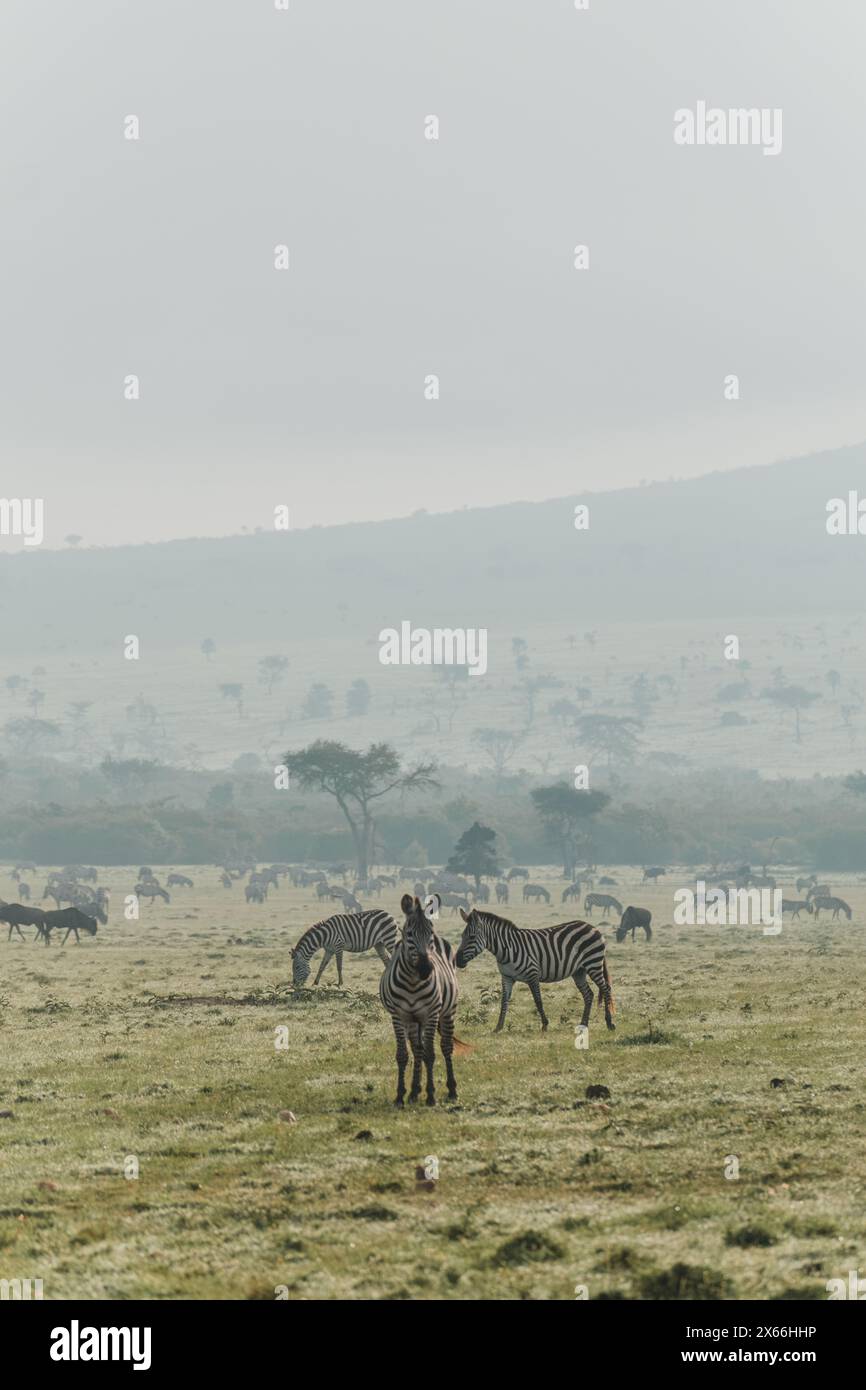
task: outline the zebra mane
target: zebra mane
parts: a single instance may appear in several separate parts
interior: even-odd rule
[[[473,910],[476,914],[484,923],[496,926],[507,926],[517,930],[515,923],[492,912],[475,908]]]

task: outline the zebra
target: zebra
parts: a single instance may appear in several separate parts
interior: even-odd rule
[[[494,1032],[503,1029],[514,982],[518,980],[527,983],[545,1032],[549,1023],[541,999],[540,982],[560,981],[571,975],[584,1000],[582,1026],[588,1025],[593,999],[587,975],[594,981],[599,991],[599,1007],[604,1003],[606,1027],[613,1031],[615,1009],[603,935],[597,929],[579,920],[534,930],[520,929],[513,923],[490,912],[474,909],[468,914],[462,913],[465,927],[455,959],[458,968],[463,968],[486,948],[496,957],[502,980],[502,997],[499,1019]]]
[[[580,899],[581,891],[582,886],[580,880],[576,880],[567,886],[563,891],[561,900],[563,904],[570,898],[574,898],[578,903]]]
[[[496,900],[498,904],[507,903],[509,899],[509,891],[508,884],[500,879],[495,885]]]
[[[524,884],[522,892],[524,904],[531,898],[541,897],[548,905],[551,900],[550,893],[542,885],[528,884]]]
[[[584,908],[590,917],[594,907],[598,907],[606,911],[613,909],[622,916],[623,908],[619,901],[610,895],[594,893],[588,893],[584,899]]]
[[[630,929],[634,943],[636,930],[639,926],[644,929],[647,942],[652,939],[651,923],[652,913],[646,909],[628,906],[622,915],[620,924],[616,931],[616,939],[618,943],[624,941]]]
[[[852,920],[852,909],[844,900],[831,896],[818,896],[811,899],[814,913],[817,921],[821,910],[832,910],[832,920],[838,920],[840,911],[845,913],[848,920]]]
[[[397,940],[397,924],[389,914],[381,909],[369,909],[354,913],[336,914],[310,927],[301,937],[291,953],[293,964],[293,983],[297,988],[304,984],[310,973],[309,960],[320,948],[324,948],[324,958],[313,983],[318,984],[331,958],[336,955],[339,986],[343,985],[342,962],[344,950],[358,952],[375,949],[386,967]]]
[[[448,1099],[457,1100],[457,1088],[452,1061],[454,1046],[454,1018],[459,992],[454,960],[450,944],[435,934],[419,898],[404,894],[400,902],[405,917],[402,938],[391,957],[379,983],[380,1000],[390,1015],[395,1035],[398,1078],[395,1106],[404,1106],[405,1074],[408,1061],[407,1036],[414,1058],[412,1081],[408,1099],[413,1104],[420,1094],[422,1060],[426,1068],[426,1105],[436,1105],[433,1078],[435,1035],[439,1031],[441,1049],[446,1066]],[[428,904],[433,911],[439,907],[435,895]]]

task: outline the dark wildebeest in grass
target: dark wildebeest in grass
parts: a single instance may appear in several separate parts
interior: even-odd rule
[[[666,875],[666,869],[662,867],[643,868],[643,878],[642,882],[646,882],[649,880],[656,880],[660,877]]]
[[[167,885],[169,888],[176,887],[181,887],[194,888],[193,880],[186,876],[175,873],[171,873],[167,879]]]
[[[529,879],[529,872],[527,869],[520,867],[512,867],[507,874],[507,881],[510,882],[518,878]]]
[[[508,903],[509,899],[509,889],[507,883],[500,880],[495,885],[496,900],[498,904]]]
[[[79,932],[83,931],[92,936],[97,933],[97,918],[89,915],[75,907],[46,911],[43,916],[41,930],[46,946],[50,944],[50,931],[67,929],[62,943],[64,946],[71,932],[75,935],[76,943],[80,944]],[[99,919],[104,925],[108,919],[104,908],[95,906],[94,911],[98,912]]]
[[[651,928],[651,919],[652,915],[650,910],[629,906],[623,912],[620,924],[616,931],[616,939],[618,943],[624,941],[630,929],[634,943],[636,930],[639,926],[644,929],[647,942],[651,940],[652,935]]]
[[[822,910],[828,910],[832,912],[832,920],[838,920],[840,912],[844,913],[849,921],[852,919],[852,909],[843,899],[831,896],[819,896],[812,899],[813,910],[817,921]]]
[[[550,893],[543,886],[534,884],[524,884],[523,891],[523,902],[525,903],[531,899],[536,898],[542,898],[545,902],[549,904],[551,900]]]
[[[598,907],[605,911],[614,911],[622,916],[623,908],[619,901],[610,895],[597,893],[588,893],[584,900],[584,906],[587,916],[591,916],[593,908]]]
[[[571,899],[579,903],[582,889],[581,882],[578,880],[566,886],[562,893],[561,901],[564,903]]]
[[[9,928],[7,940],[11,941],[13,930],[17,931],[20,938],[24,940],[24,935],[20,928],[24,925],[32,925],[37,927],[36,940],[42,933],[42,925],[46,910],[34,906],[17,903],[3,903],[0,907],[0,922],[8,924]]]
[[[804,910],[811,915],[813,909],[811,900],[785,900],[783,897],[782,904],[782,913],[790,912],[793,920],[799,918],[800,912]]]

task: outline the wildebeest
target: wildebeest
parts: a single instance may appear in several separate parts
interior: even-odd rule
[[[37,907],[18,903],[3,903],[0,907],[0,922],[9,924],[9,930],[7,940],[11,941],[13,930],[17,931],[22,940],[26,938],[20,928],[24,925],[35,925],[37,929],[35,940],[42,934],[42,924],[45,914],[45,910]]]
[[[509,883],[517,878],[529,879],[529,872],[527,869],[520,867],[512,867],[506,876]]]
[[[260,903],[265,903],[267,896],[267,889],[259,882],[250,882],[245,887],[245,899],[247,903],[253,902]]]
[[[787,900],[783,898],[782,903],[782,913],[790,912],[793,918],[798,918],[801,911],[804,910],[811,915],[813,910],[811,900]]]
[[[45,911],[40,933],[44,936],[46,946],[50,944],[50,931],[66,929],[66,934],[61,944],[65,944],[71,932],[75,935],[76,943],[80,944],[79,931],[83,930],[90,935],[95,935],[97,931],[97,919],[81,911],[73,906],[65,909]],[[105,924],[108,915],[101,909],[99,919]]]
[[[497,903],[508,903],[509,899],[509,891],[508,884],[503,881],[498,881],[495,885],[495,890]]]
[[[620,923],[616,930],[616,940],[620,942],[624,941],[630,929],[632,936],[632,940],[634,943],[636,929],[639,927],[644,929],[647,942],[652,939],[651,922],[652,915],[649,910],[632,906],[628,906],[623,913]]]
[[[796,890],[799,892],[806,891],[808,892],[812,886],[817,884],[817,876],[813,874],[807,878],[798,878],[796,881]]]
[[[621,915],[623,912],[623,908],[619,901],[610,895],[597,893],[588,893],[584,900],[584,909],[589,917],[591,916],[593,908],[598,907],[606,911],[612,910]]]
[[[576,902],[580,901],[582,886],[579,880],[566,886],[562,893],[561,900],[563,903],[573,898]]]
[[[468,898],[460,894],[444,892],[436,895],[440,900],[441,906],[452,908],[452,915],[456,915],[459,910],[469,910],[470,904]]]
[[[550,893],[543,886],[534,884],[524,884],[523,889],[523,902],[525,903],[531,899],[536,898],[543,898],[544,901],[549,904],[551,900]]]
[[[831,896],[820,896],[812,899],[813,910],[817,921],[821,910],[827,910],[832,911],[832,920],[838,920],[840,911],[845,913],[848,920],[852,920],[852,909],[844,900]]]
[[[167,877],[167,885],[169,888],[176,887],[184,887],[193,888],[194,885],[191,879],[183,875],[172,873]]]
[[[649,880],[655,880],[662,876],[666,876],[666,869],[662,867],[643,868],[643,878],[642,882],[646,882]]]

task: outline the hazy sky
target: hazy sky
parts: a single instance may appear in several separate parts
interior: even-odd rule
[[[44,497],[49,545],[73,531],[101,545],[270,526],[277,502],[302,526],[564,494],[759,462],[866,438],[866,184],[863,173],[865,4],[852,0],[593,0],[586,14],[566,0],[291,0],[284,14],[269,0],[4,0],[0,22],[3,331],[0,377],[4,496]],[[777,158],[752,147],[678,147],[673,140],[673,111],[703,101],[722,107],[782,108],[784,145]],[[723,400],[725,374],[740,375],[741,400]],[[140,375],[141,400],[122,399],[126,374]],[[589,244],[590,270],[572,268],[576,243]],[[273,269],[275,244],[289,245],[290,270]],[[440,400],[424,400],[424,377],[440,376]],[[139,141],[124,139],[125,116],[141,120]],[[440,140],[425,140],[426,116],[440,118]]]

